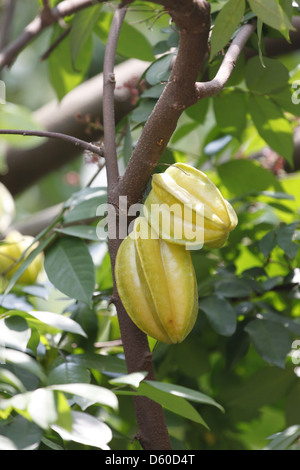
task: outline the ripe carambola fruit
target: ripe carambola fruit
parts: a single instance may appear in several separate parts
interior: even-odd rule
[[[154,230],[158,233],[160,237],[172,243],[190,245],[199,245],[199,249],[204,244],[211,248],[217,248],[222,246],[228,238],[229,232],[237,226],[237,216],[229,202],[225,200],[216,186],[203,172],[183,163],[176,163],[168,168],[164,173],[154,174],[152,180],[152,189],[144,204],[144,215]]]
[[[7,229],[11,223],[15,215],[15,205],[14,200],[12,196],[6,187],[1,183],[0,184],[0,233],[4,232]]]
[[[183,246],[168,243],[159,238],[156,233],[152,231],[145,218],[139,216],[135,221],[133,232],[123,240],[119,248],[116,259],[115,274],[118,291],[122,302],[128,314],[132,320],[143,332],[160,341],[168,344],[182,342],[193,328],[198,312],[198,301],[196,280],[190,254]]]
[[[16,270],[20,267],[21,263],[15,264],[15,263],[26,249],[30,246],[34,239],[32,236],[25,236],[16,231],[12,231],[5,238],[2,245],[0,245],[0,275],[7,279],[11,279]],[[18,283],[23,284],[33,284],[36,280],[43,266],[44,257],[42,253],[39,253],[30,264],[24,272],[18,279]],[[36,248],[37,244],[31,246],[25,256],[25,258]]]

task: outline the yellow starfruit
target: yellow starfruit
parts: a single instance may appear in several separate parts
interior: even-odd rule
[[[16,262],[22,254],[33,242],[34,238],[30,236],[25,236],[16,231],[11,231],[5,238],[0,246],[0,276],[2,276],[6,279],[11,279],[16,270],[21,266],[21,262],[17,263]],[[44,258],[43,253],[39,253],[29,265],[18,280],[18,283],[23,284],[33,284],[36,280],[43,266],[43,262]],[[27,251],[24,259],[26,259],[30,253],[36,248],[37,244],[36,242]]]
[[[164,173],[154,174],[152,180],[152,188],[144,204],[144,215],[151,226],[160,237],[172,243],[201,248],[203,244],[211,248],[221,247],[227,239],[229,234],[237,225],[237,216],[231,204],[225,199],[212,181],[202,172],[187,164],[177,163],[168,168]]]
[[[193,266],[190,254],[183,246],[168,243],[159,238],[149,225],[144,217],[139,217],[135,220],[133,232],[122,241],[116,257],[115,273],[118,292],[125,309],[132,320],[143,332],[160,341],[168,344],[182,342],[192,329],[197,318],[198,308],[197,285]]]
[[[15,215],[15,205],[14,200],[11,194],[5,186],[1,183],[0,184],[0,233],[3,233],[8,228],[12,221]]]

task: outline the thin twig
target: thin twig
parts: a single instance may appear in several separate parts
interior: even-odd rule
[[[94,343],[94,347],[97,348],[109,348],[118,346],[122,346],[122,340],[121,339],[115,340],[99,342]]]
[[[105,161],[100,163],[98,163],[98,167],[95,173],[90,179],[86,185],[85,187],[87,188],[90,187],[97,177],[104,167],[105,165]]]
[[[118,181],[119,176],[117,162],[114,108],[114,90],[115,86],[114,65],[117,42],[121,26],[126,11],[123,7],[115,12],[106,47],[106,53],[104,65],[103,109],[104,137],[104,149],[106,160],[108,187],[108,236],[109,249],[114,283],[114,301],[117,311],[123,346],[127,367],[129,373],[141,370],[146,370],[148,379],[155,380],[154,368],[152,360],[147,337],[131,320],[127,314],[118,296],[114,274],[116,255],[121,242],[120,237],[110,237],[112,214],[111,206],[119,207],[111,198]],[[138,429],[139,442],[145,450],[156,449],[171,449],[171,445],[162,408],[159,404],[144,397],[134,397],[134,403]]]
[[[50,46],[43,54],[40,58],[40,61],[43,61],[47,59],[56,48],[69,34],[71,30],[71,26],[69,26]]]
[[[2,19],[0,27],[0,50],[5,47],[9,39],[10,32],[12,27],[12,22],[15,9],[16,1],[17,0],[4,0],[2,8]]]
[[[55,132],[45,131],[18,130],[6,129],[0,129],[0,135],[15,135],[30,136],[34,136],[48,138],[60,139],[73,144],[77,146],[81,147],[86,150],[94,153],[102,157],[103,157],[103,150],[97,146],[72,136],[65,134]]]
[[[114,69],[117,44],[121,28],[127,9],[128,8],[120,8],[115,11],[106,46],[103,70],[103,112],[104,134],[104,152],[106,160],[108,187],[112,187],[117,181],[119,176],[116,145],[115,126],[114,100],[115,80]]]
[[[254,31],[256,27],[256,23],[250,23],[243,26],[235,38],[232,42],[229,48],[215,77],[211,81],[205,82],[196,82],[196,90],[199,100],[203,98],[212,96],[220,92],[224,87],[230,77],[239,56],[246,43]]]
[[[33,20],[26,26],[21,34],[11,43],[6,46],[0,53],[0,71],[6,66],[10,66],[19,53],[36,37],[45,29],[54,23],[61,20],[63,18],[79,11],[85,8],[95,5],[95,0],[65,0],[60,3],[50,10],[43,8]],[[98,3],[104,3],[105,0],[97,0]]]

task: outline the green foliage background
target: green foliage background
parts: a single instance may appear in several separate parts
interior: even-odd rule
[[[299,448],[300,424],[300,367],[292,361],[293,342],[300,338],[300,262],[299,239],[300,173],[292,169],[293,129],[299,124],[300,106],[292,102],[293,84],[299,77],[299,52],[268,59],[259,45],[263,37],[286,36],[292,15],[299,15],[299,9],[284,1],[210,1],[214,27],[211,40],[211,56],[204,68],[205,77],[213,77],[223,57],[222,50],[243,22],[257,15],[259,19],[258,29],[247,45],[256,55],[249,59],[242,53],[228,84],[218,96],[205,99],[184,112],[156,171],[164,171],[166,163],[185,161],[205,171],[235,208],[240,222],[222,249],[192,252],[199,292],[199,316],[195,327],[183,344],[166,346],[149,338],[157,375],[157,384],[144,380],[144,372],[127,375],[116,314],[109,301],[112,290],[112,278],[106,242],[97,240],[96,225],[83,225],[87,215],[95,216],[98,205],[106,201],[106,187],[98,184],[85,188],[87,165],[83,157],[46,178],[16,198],[16,221],[58,202],[64,203],[55,231],[52,226],[40,235],[40,248],[46,248],[45,271],[35,286],[20,286],[17,279],[28,264],[26,260],[2,294],[0,316],[0,449],[140,449],[138,442],[132,440],[137,430],[131,396],[137,394],[146,395],[164,406],[169,431],[174,449],[228,449]],[[62,31],[59,24],[47,31],[20,55],[12,69],[4,73],[9,103],[0,109],[0,127],[37,128],[30,112],[56,96],[60,99],[81,82],[101,71],[106,40],[112,17],[112,7],[97,5],[67,19],[73,31],[51,55],[47,63],[40,64],[37,58]],[[135,1],[136,8],[128,13],[119,41],[117,63],[132,57],[152,62],[144,76],[151,86],[141,96],[134,111],[118,125],[118,157],[126,167],[133,147],[168,78],[170,62],[178,44],[178,32],[168,24],[168,15],[158,15],[156,4]],[[38,1],[19,2],[15,36],[35,14]],[[8,143],[13,146],[35,145],[38,140],[10,136],[1,138],[0,151]],[[79,174],[77,184],[70,186],[69,172]],[[21,73],[31,80],[17,80]],[[269,6],[273,14],[265,14]],[[71,221],[77,225],[65,227]]]

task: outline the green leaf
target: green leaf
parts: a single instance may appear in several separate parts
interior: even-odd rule
[[[7,317],[0,320],[0,345],[16,349],[21,351],[26,352],[27,346],[29,340],[31,335],[31,331],[27,323],[23,318],[19,317]]]
[[[53,369],[52,369],[48,377],[47,385],[59,384],[76,383],[89,383],[90,379],[90,374],[87,369],[87,368],[79,364],[73,363],[64,362]]]
[[[157,389],[148,383],[141,382],[137,394],[140,396],[145,396],[158,403],[166,409],[185,418],[193,421],[197,423],[201,424],[205,427],[208,428],[206,423],[196,409],[184,398],[180,396],[177,396],[165,391]]]
[[[33,450],[37,449],[39,445],[42,438],[43,432],[36,424],[26,419],[21,416],[16,416],[12,422],[7,427],[2,430],[5,431],[5,436],[12,444],[16,448],[12,450]],[[5,451],[0,442],[0,449]],[[6,439],[6,444],[8,443]]]
[[[167,81],[169,77],[171,69],[171,62],[175,54],[172,53],[164,55],[151,64],[151,65],[147,70],[145,76],[146,81],[151,85],[155,85],[161,83],[159,82]]]
[[[256,128],[260,135],[271,148],[284,158],[285,158],[290,165],[293,166],[293,154],[294,150],[293,131],[291,126],[287,119],[284,116],[280,108],[267,98],[263,96],[253,95],[249,95],[249,110]]]
[[[66,202],[64,207],[69,210],[65,212],[64,217],[64,222],[67,223],[83,220],[85,220],[96,217],[98,207],[106,203],[107,201],[107,192],[105,188],[99,187],[101,188],[86,188],[80,192],[76,193]]]
[[[216,121],[219,127],[224,133],[233,135],[239,139],[242,137],[242,132],[246,126],[246,101],[244,93],[237,91],[231,91],[225,90],[219,95],[213,97],[213,104]]]
[[[85,45],[86,41],[90,38],[94,27],[97,22],[101,12],[102,5],[97,5],[87,8],[76,13],[71,25],[70,42],[71,59],[72,61],[73,67],[75,67],[77,57],[82,49]]]
[[[217,52],[224,48],[235,32],[242,19],[245,9],[245,0],[229,0],[222,9],[219,13],[217,17],[212,31],[211,40],[211,45],[210,60],[214,57]]]
[[[279,246],[285,253],[290,259],[292,259],[296,256],[299,246],[295,243],[292,241],[294,233],[298,225],[298,222],[287,225],[284,224],[279,227],[277,233],[277,242]]]
[[[182,124],[174,133],[171,140],[172,144],[175,144],[182,139],[186,137],[190,139],[191,139],[192,134],[196,132],[196,130],[199,126],[199,122],[195,121],[190,122],[190,121],[185,124]]]
[[[287,355],[291,349],[291,336],[285,327],[278,323],[262,319],[257,319],[252,321],[245,327],[245,331],[249,334],[254,347],[258,353],[264,360],[281,368],[285,368],[285,363]]]
[[[275,247],[277,244],[277,235],[275,230],[272,230],[265,235],[259,240],[258,245],[260,250],[264,256],[265,257],[269,256],[269,255]]]
[[[40,332],[46,332],[54,334],[60,331],[64,331],[80,335],[86,337],[86,334],[78,323],[71,319],[63,315],[45,311],[37,311],[33,310],[29,312],[25,312],[14,310],[13,311],[7,312],[6,315],[23,317],[27,322],[29,326],[34,327]],[[50,328],[44,327],[44,325],[50,326]]]
[[[87,368],[95,369],[108,374],[112,373],[115,374],[126,374],[127,370],[125,360],[113,355],[94,354],[88,353],[83,354],[76,354],[67,356],[66,361],[69,362],[81,364]]]
[[[13,451],[18,450],[18,449],[12,440],[5,436],[1,435],[0,436],[0,450],[4,450]]]
[[[268,439],[272,441],[266,446],[264,450],[288,450],[291,445],[292,444],[297,440],[299,439],[300,435],[300,425],[294,425],[289,427],[283,431],[270,436],[266,439]]]
[[[112,432],[108,426],[95,417],[86,413],[76,411],[72,411],[72,428],[70,432],[58,425],[52,425],[52,429],[60,435],[63,440],[70,441],[74,441],[86,445],[99,448],[105,450],[110,450],[107,444],[112,438]]]
[[[209,107],[210,101],[207,97],[206,99],[202,99],[200,100],[194,105],[188,108],[185,112],[190,118],[198,122],[199,123],[204,123]]]
[[[114,393],[108,389],[100,386],[86,383],[68,383],[66,384],[54,384],[47,387],[50,390],[56,390],[61,391],[65,393],[78,396],[93,401],[91,402],[107,406],[117,411],[118,407],[118,401]]]
[[[57,425],[67,430],[67,431],[71,431],[72,427],[72,412],[69,404],[67,398],[63,392],[55,391],[56,409],[57,409],[58,417],[55,423]]]
[[[227,336],[231,336],[235,332],[237,319],[236,318],[236,314],[230,303],[223,298],[215,296],[209,296],[202,298],[199,302],[199,307],[205,314],[209,322],[214,330],[221,335]]]
[[[96,228],[95,226],[81,225],[77,225],[75,226],[71,226],[63,228],[56,228],[55,231],[63,234],[92,241],[99,241],[99,239],[97,235]]]
[[[37,377],[42,381],[45,381],[46,378],[43,370],[40,364],[34,359],[27,354],[23,353],[23,352],[2,347],[0,350],[0,363],[11,363],[20,368],[23,369]]]
[[[27,406],[27,410],[30,416],[35,423],[43,429],[49,429],[51,425],[57,421],[58,415],[56,407],[55,398],[53,391],[43,388],[38,389],[30,393],[29,401]]]
[[[273,190],[283,192],[283,189],[277,178],[269,171],[261,166],[261,164],[253,160],[240,159],[240,160],[229,161],[220,165],[217,169],[220,180],[229,192],[231,194],[235,196],[242,196],[260,191],[269,190]]]
[[[157,389],[179,397],[182,397],[188,400],[198,403],[215,406],[223,412],[224,412],[224,408],[218,403],[213,399],[207,395],[195,390],[182,386],[163,382],[155,381],[145,380],[145,384],[146,383]]]
[[[296,116],[300,117],[300,107],[298,102],[298,105],[295,99],[296,97],[296,93],[290,86],[286,86],[285,88],[278,93],[271,94],[270,97],[277,105],[286,111]]]
[[[86,187],[77,192],[73,193],[71,197],[64,203],[64,208],[68,209],[72,209],[84,202],[86,202],[92,199],[100,199],[100,202],[106,202],[107,198],[107,188],[103,187]]]
[[[280,323],[282,327],[286,328],[286,329],[294,335],[299,336],[300,334],[300,324],[295,321],[292,320],[283,315],[271,312],[264,312],[263,315],[263,319],[270,320],[270,321]],[[258,303],[259,307],[260,303]]]
[[[66,237],[57,240],[46,254],[44,266],[49,279],[57,289],[72,298],[86,303],[90,305],[91,303],[95,282],[95,275],[93,262],[87,246],[82,240],[71,237]]]
[[[101,291],[105,290],[110,289],[113,287],[113,281],[111,263],[109,252],[107,252],[104,257],[99,267],[96,268],[96,282],[99,290]]]
[[[16,390],[22,392],[20,393],[24,393],[26,390],[22,382],[21,381],[15,374],[8,370],[3,368],[0,368],[0,381],[2,384],[5,383],[11,385]]]
[[[275,191],[262,191],[257,194],[259,195],[266,196],[271,198],[278,199],[294,200],[296,198],[292,195],[287,193]]]
[[[293,10],[294,6],[293,3],[295,2],[288,0],[279,0],[279,3],[282,9],[283,9],[290,21],[292,21],[293,14]],[[298,4],[299,6],[299,3]]]
[[[244,331],[243,326],[243,322],[239,322],[237,326],[236,332],[228,339],[226,346],[226,362],[228,369],[229,369],[239,361],[244,358],[247,353],[249,349],[250,343],[249,335]]]
[[[251,295],[252,289],[250,283],[246,279],[242,279],[233,277],[231,278],[224,278],[219,281],[215,281],[215,289],[216,293],[222,297],[234,298],[247,297]]]
[[[259,94],[276,93],[287,86],[289,79],[289,70],[277,59],[264,58],[264,67],[261,63],[260,59],[257,56],[250,59],[247,63],[245,70],[245,78],[247,87],[252,91]]]
[[[22,286],[22,292],[31,296],[37,297],[46,300],[48,300],[49,296],[49,290],[45,286],[34,284],[36,285],[28,285]]]
[[[117,52],[122,56],[128,58],[135,58],[140,60],[149,61],[153,61],[155,58],[152,51],[152,47],[147,38],[147,37],[131,25],[125,22],[124,22],[122,26],[117,47]]]
[[[109,380],[109,384],[110,383],[114,385],[129,385],[135,387],[133,388],[138,388],[140,384],[141,381],[146,377],[148,373],[146,372],[136,372],[129,374],[125,375]]]
[[[154,56],[152,51],[152,47],[146,36],[133,26],[124,21],[120,33],[117,46],[117,53],[126,58],[134,58],[146,61],[154,61]],[[106,43],[113,15],[110,13],[106,13],[102,12],[99,20],[95,29],[96,34],[101,38],[104,43]]]
[[[71,46],[71,35],[68,35],[55,49],[51,54],[48,60],[51,83],[56,93],[59,100],[60,100],[70,91],[80,84],[84,80],[92,59],[93,42],[91,37],[87,38],[84,45],[81,49],[76,58],[76,70],[73,65],[70,52]],[[51,43],[52,43],[62,34],[63,30],[56,24],[54,27]]]
[[[293,29],[293,27],[288,17],[284,11],[278,3],[274,0],[249,0],[250,7],[257,17],[261,19],[261,21],[274,28],[286,33],[288,30]]]
[[[264,256],[268,256],[277,244],[285,253],[290,259],[294,259],[296,255],[299,248],[297,244],[292,241],[293,239],[294,233],[298,224],[296,223],[298,222],[287,225],[283,224],[274,230],[269,232],[263,237],[259,241],[259,247]]]
[[[131,119],[135,125],[137,124],[141,124],[147,121],[148,118],[152,112],[154,107],[156,103],[156,100],[152,99],[142,99],[139,104],[133,111],[131,114]]]
[[[34,118],[31,111],[22,106],[12,103],[6,102],[4,107],[0,103],[0,129],[44,130],[38,122]],[[1,135],[1,140],[7,142],[11,147],[30,148],[41,144],[44,139],[40,137],[16,135]]]
[[[144,98],[151,98],[158,99],[162,93],[166,85],[164,84],[157,84],[147,89],[142,93],[141,97]]]

